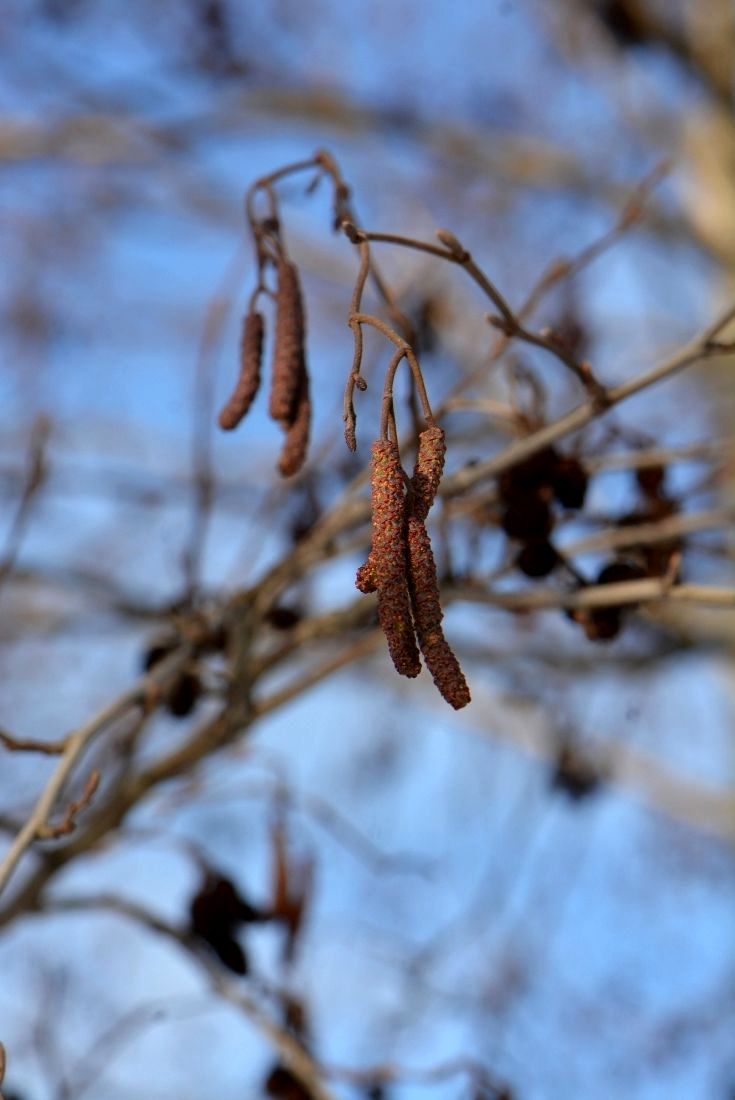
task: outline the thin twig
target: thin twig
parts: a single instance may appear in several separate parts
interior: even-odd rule
[[[722,608],[735,608],[735,588],[686,583],[672,584],[666,576],[611,584],[590,585],[571,591],[539,587],[513,592],[497,592],[478,584],[458,583],[451,588],[454,598],[476,603],[484,603],[510,611],[523,612],[546,610],[594,608],[655,603],[663,600],[674,603],[689,603]]]
[[[699,512],[678,514],[654,521],[608,528],[579,538],[563,547],[565,554],[572,555],[610,549],[623,549],[627,547],[643,545],[654,545],[675,537],[706,530],[730,527],[735,520],[735,509],[725,508]]]
[[[34,501],[46,478],[46,450],[51,428],[50,421],[44,416],[39,416],[31,428],[24,481],[19,502],[8,533],[4,550],[0,556],[0,586],[12,572],[30,517]]]
[[[304,1086],[315,1100],[335,1100],[331,1091],[323,1084],[321,1068],[301,1043],[290,1033],[274,1020],[242,986],[226,977],[217,961],[198,947],[197,943],[187,931],[171,924],[137,904],[113,895],[98,895],[86,897],[71,897],[56,899],[48,903],[47,912],[83,912],[93,910],[112,912],[135,922],[180,946],[203,972],[212,991],[235,1007],[265,1036],[283,1061]]]
[[[94,739],[113,723],[125,715],[133,708],[144,704],[184,667],[191,654],[191,646],[184,645],[128,690],[119,696],[66,738],[66,746],[57,766],[44,788],[29,816],[11,844],[0,863],[0,894],[5,887],[21,857],[47,826],[49,817],[55,803],[81,755]]]

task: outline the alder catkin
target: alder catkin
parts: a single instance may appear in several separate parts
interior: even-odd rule
[[[380,624],[387,640],[391,658],[398,673],[410,677],[416,677],[421,669],[412,616],[408,587],[404,477],[397,445],[389,440],[377,440],[372,446],[372,524],[373,538],[370,559],[372,579],[378,592],[378,612]]]
[[[424,521],[417,515],[411,515],[408,520],[407,538],[410,576],[410,589],[414,620],[420,648],[429,671],[440,694],[455,709],[460,709],[470,702],[469,688],[457,659],[445,637],[441,625],[443,614],[441,608],[436,566],[428,533]]]
[[[308,448],[311,413],[311,407],[308,376],[305,367],[302,366],[294,418],[288,426],[286,435],[278,462],[278,469],[282,476],[287,477],[295,475],[302,467],[306,458]]]
[[[356,575],[355,584],[359,591],[365,594],[369,594],[375,592],[377,588],[374,578],[373,569],[372,554],[368,558],[358,569]]]
[[[275,336],[269,404],[269,415],[286,426],[290,426],[302,409],[299,403],[302,374],[305,369],[304,338],[305,334],[304,311],[298,273],[295,265],[282,258],[278,259],[277,270]]]
[[[264,333],[264,320],[262,314],[251,310],[246,315],[243,322],[240,350],[240,371],[234,390],[219,414],[219,426],[225,430],[232,430],[237,427],[248,411],[260,387],[262,353]]]
[[[412,480],[414,495],[412,513],[420,519],[425,520],[436,496],[443,471],[446,448],[444,430],[434,424],[419,435],[417,457]]]

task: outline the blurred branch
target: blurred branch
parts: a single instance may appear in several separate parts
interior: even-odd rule
[[[227,978],[220,963],[202,948],[188,931],[173,925],[138,905],[117,896],[103,895],[51,899],[45,907],[45,912],[84,912],[92,910],[101,910],[119,915],[176,944],[186,952],[189,958],[197,964],[207,980],[212,992],[239,1010],[267,1040],[315,1100],[336,1100],[322,1082],[322,1072],[319,1065],[299,1041],[265,1012],[256,999],[245,991],[240,984]]]
[[[490,590],[478,583],[453,585],[455,598],[472,602],[485,603],[514,612],[527,612],[552,609],[575,609],[638,605],[668,601],[676,603],[692,603],[721,608],[735,608],[735,588],[684,583],[674,584],[667,576],[610,584],[590,585],[571,591],[540,587],[516,592],[501,592]]]
[[[20,499],[6,541],[5,549],[0,557],[0,586],[12,571],[31,514],[34,501],[45,479],[46,473],[45,455],[50,431],[50,423],[46,417],[41,416],[37,418],[31,429],[24,482]]]
[[[136,707],[144,705],[183,667],[190,656],[190,647],[182,646],[180,650],[164,661],[145,677],[111,703],[105,707],[65,739],[65,746],[59,762],[43,790],[28,818],[0,862],[0,892],[4,889],[21,857],[36,839],[45,835],[49,827],[48,819],[56,801],[80,757],[89,745],[110,725]]]

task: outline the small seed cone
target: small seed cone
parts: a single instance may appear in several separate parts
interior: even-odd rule
[[[401,674],[410,677],[416,677],[421,669],[411,612],[407,580],[407,563],[405,533],[405,502],[404,479],[397,445],[389,440],[378,440],[372,446],[372,492],[373,538],[370,558],[372,579],[378,592],[378,609],[379,621],[387,640],[390,654],[397,671]]]
[[[304,353],[305,323],[302,298],[297,268],[281,257],[277,265],[275,340],[272,369],[271,391],[269,401],[269,415],[287,427],[293,422],[299,411],[299,393],[305,360]]]
[[[469,689],[458,661],[444,635],[441,624],[443,617],[441,606],[436,567],[429,536],[424,523],[417,515],[411,515],[408,520],[407,536],[410,578],[410,589],[414,620],[420,647],[427,667],[440,694],[455,709],[460,709],[470,702]]]
[[[420,433],[418,447],[417,457],[412,480],[414,495],[412,513],[421,520],[425,520],[436,496],[443,471],[446,449],[444,431],[435,425]]]
[[[288,427],[282,450],[278,462],[278,469],[282,476],[287,477],[295,475],[302,467],[306,458],[308,448],[311,413],[311,405],[309,391],[309,382],[306,369],[302,367],[295,417]]]
[[[259,389],[261,377],[261,367],[264,330],[264,318],[259,312],[251,311],[244,317],[240,348],[240,372],[234,390],[219,415],[219,426],[225,430],[232,430],[237,427],[248,411]]]

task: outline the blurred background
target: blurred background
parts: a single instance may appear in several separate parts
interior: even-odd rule
[[[357,265],[352,246],[332,229],[328,188],[307,196],[301,175],[280,187],[285,232],[306,293],[315,418],[311,458],[300,478],[284,485],[273,471],[280,443],[260,401],[237,434],[216,433],[216,413],[234,379],[240,318],[256,276],[241,203],[253,179],[325,147],[338,159],[364,227],[432,240],[437,226],[450,227],[516,307],[551,264],[604,240],[600,255],[542,297],[533,324],[563,330],[607,384],[629,378],[686,342],[735,296],[735,11],[730,0],[341,0],[127,0],[6,0],[0,19],[0,230],[3,256],[0,400],[0,727],[40,740],[61,738],[134,682],[151,638],[188,600],[214,600],[256,580],[365,467],[377,428],[380,382],[359,396],[359,452],[352,458],[342,442],[342,392],[353,350],[346,318]],[[397,1100],[467,1097],[727,1100],[735,1095],[735,808],[733,800],[734,611],[677,604],[636,616],[609,645],[590,644],[561,612],[523,615],[456,601],[446,620],[472,686],[473,706],[453,714],[427,682],[398,681],[382,648],[265,714],[248,736],[140,801],[121,829],[55,875],[39,913],[0,905],[0,1037],[8,1053],[5,1100],[299,1096],[262,1028],[209,989],[184,950],[117,912],[57,912],[65,896],[114,893],[175,924],[184,920],[207,862],[257,904],[265,901],[284,830],[292,859],[314,872],[292,956],[284,959],[279,929],[254,924],[242,930],[251,997],[280,1011],[290,997],[303,1019],[287,1024],[323,1066],[331,1096]],[[483,414],[528,387],[549,418],[579,400],[575,380],[539,349],[514,348],[490,371],[487,302],[461,273],[418,252],[375,246],[390,286],[421,334],[422,365],[435,402],[467,377],[470,406],[446,413],[450,470],[496,452],[510,437],[505,424]],[[719,358],[649,390],[569,442],[585,458],[656,446],[680,456],[666,468],[666,492],[680,511],[715,515],[685,543],[685,579],[733,586],[733,359]],[[611,460],[591,477],[584,515],[571,518],[559,537],[571,543],[635,510],[641,492],[629,467]],[[6,751],[0,759],[0,845],[12,838],[54,761]],[[442,548],[457,575],[492,574],[507,552],[496,525],[459,514]],[[349,603],[361,544],[312,571],[288,596],[288,610],[303,616]],[[158,715],[140,752],[152,755],[182,738],[182,721]],[[620,223],[631,193],[657,171],[636,224]],[[386,349],[367,339],[365,375],[380,378]],[[101,770],[114,762],[114,738],[95,748]]]

